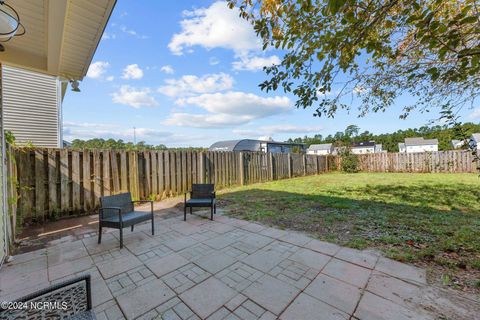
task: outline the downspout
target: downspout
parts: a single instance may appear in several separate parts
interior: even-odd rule
[[[2,187],[1,185],[2,206],[3,214],[2,214],[4,234],[4,248],[0,248],[0,250],[4,250],[5,256],[0,261],[0,268],[2,267],[3,263],[9,260],[9,244],[7,223],[9,223],[8,215],[7,200],[7,186],[5,165],[6,163],[6,153],[4,127],[3,102],[3,78],[2,76],[3,66],[0,62],[0,120],[1,150],[1,167],[0,169],[2,173]]]

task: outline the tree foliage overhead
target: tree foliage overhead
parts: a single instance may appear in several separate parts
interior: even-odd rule
[[[287,142],[304,143],[310,146],[311,144],[332,143],[345,145],[354,142],[374,141],[378,144],[382,144],[384,150],[391,152],[398,152],[398,143],[404,142],[405,138],[418,137],[423,137],[426,139],[438,139],[439,143],[439,150],[452,150],[451,140],[458,139],[457,129],[463,131],[466,137],[470,137],[474,133],[480,132],[480,124],[468,123],[463,123],[460,128],[455,127],[435,126],[431,127],[425,126],[418,128],[402,130],[398,130],[392,133],[378,134],[373,134],[368,131],[361,132],[357,126],[351,125],[347,127],[344,131],[340,131],[325,137],[319,134],[312,137],[306,136],[302,138],[289,139]],[[358,129],[352,132],[352,128]],[[464,148],[468,147],[465,143]]]
[[[263,40],[265,50],[271,48],[282,49],[286,52],[280,64],[265,69],[270,78],[259,86],[266,91],[275,90],[281,87],[287,92],[291,92],[297,96],[296,107],[316,107],[315,115],[333,116],[339,108],[349,108],[348,97],[358,99],[361,114],[371,111],[382,111],[393,104],[396,98],[405,93],[415,97],[414,105],[404,105],[403,117],[415,108],[425,111],[432,107],[445,106],[456,108],[471,104],[479,94],[480,72],[480,0],[228,0],[230,8],[237,6],[240,10],[240,16],[251,21],[256,32]]]

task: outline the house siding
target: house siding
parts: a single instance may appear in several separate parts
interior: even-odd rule
[[[3,99],[1,82],[1,76],[0,77],[0,159],[3,159],[0,162],[0,192],[1,190],[0,199],[0,267],[1,267],[7,255],[8,250],[6,237],[7,235],[7,212],[5,206],[5,202],[6,192],[5,188],[6,184],[4,182],[5,177],[4,170],[4,158],[5,144],[3,130],[3,109],[2,105]]]
[[[4,65],[2,68],[4,129],[12,131],[16,139],[16,143],[23,144],[30,142],[39,147],[61,147],[61,123],[60,119],[61,103],[59,81],[56,77],[33,72],[18,68]]]

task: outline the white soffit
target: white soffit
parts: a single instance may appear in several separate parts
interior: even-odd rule
[[[4,43],[5,52],[0,52],[0,62],[17,66],[73,80],[82,80],[86,73],[115,4],[117,0],[7,0],[6,3],[10,4],[19,14],[21,23],[25,26],[26,32],[23,36],[15,37],[9,41]]]

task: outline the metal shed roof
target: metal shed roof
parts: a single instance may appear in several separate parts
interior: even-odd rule
[[[308,148],[310,151],[323,150],[330,150],[332,147],[332,143],[329,143],[325,144],[313,144]]]

